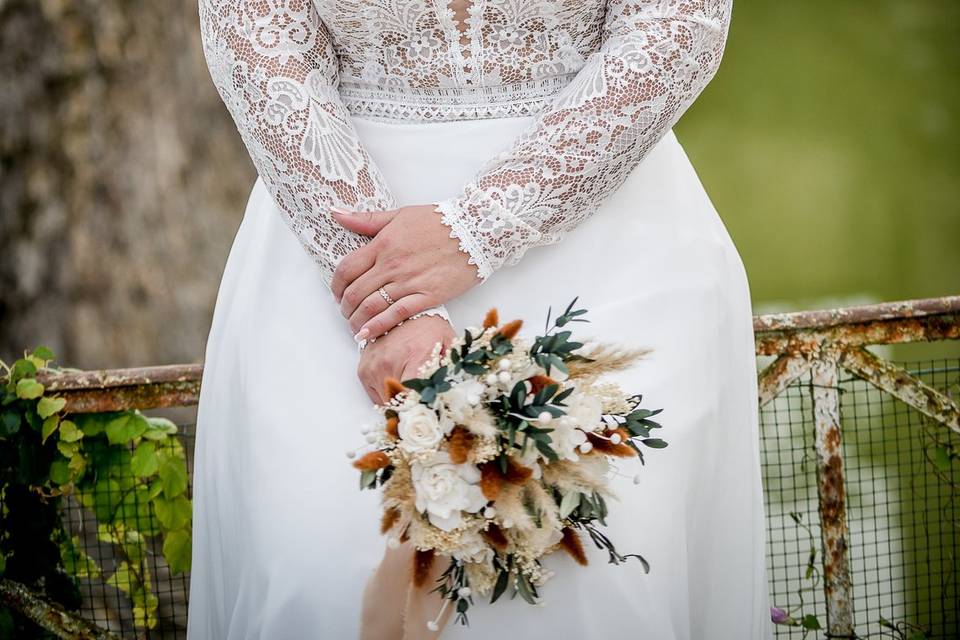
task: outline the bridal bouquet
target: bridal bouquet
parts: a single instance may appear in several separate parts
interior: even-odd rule
[[[443,611],[427,626],[434,631],[447,606],[454,605],[458,622],[465,624],[474,596],[490,596],[493,603],[508,590],[535,605],[542,585],[551,577],[540,560],[554,550],[563,550],[582,566],[588,564],[582,541],[585,534],[616,565],[633,556],[649,571],[646,561],[637,554],[621,555],[601,529],[606,523],[611,475],[619,475],[614,459],[636,457],[643,461],[642,445],[656,449],[667,445],[650,433],[661,426],[650,418],[660,412],[639,408],[641,396],[625,394],[616,384],[600,381],[600,375],[627,367],[645,354],[643,350],[596,343],[589,347],[571,339],[572,331],[560,329],[571,322],[584,322],[585,309],[574,309],[576,298],[551,326],[548,311],[546,331],[529,343],[518,338],[520,319],[500,325],[495,308],[488,312],[481,328],[469,328],[442,353],[439,343],[414,380],[386,380],[387,403],[378,407],[383,419],[367,433],[367,451],[353,452],[355,467],[361,471],[361,488],[382,488],[383,514],[381,528],[392,548],[409,541],[415,550],[412,581],[422,587],[438,555],[450,562],[435,588],[444,600]]]

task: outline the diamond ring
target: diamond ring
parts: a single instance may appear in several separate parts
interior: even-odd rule
[[[378,291],[382,298],[387,302],[388,306],[393,304],[394,300],[390,296],[383,287],[378,287]]]

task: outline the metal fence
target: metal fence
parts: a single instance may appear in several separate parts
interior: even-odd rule
[[[831,638],[888,637],[908,639],[960,637],[960,509],[957,504],[960,474],[960,410],[955,399],[960,391],[960,358],[896,364],[864,348],[871,345],[960,339],[960,296],[826,311],[755,317],[758,357],[772,361],[760,372],[761,450],[768,525],[768,564],[772,604],[783,610],[784,623],[776,627],[777,638]],[[104,411],[128,408],[152,409],[191,406],[197,402],[202,366],[190,365],[74,374],[47,382],[48,389],[64,393],[70,411]],[[151,569],[160,603],[156,628],[135,633],[127,598],[99,577],[83,578],[84,617],[129,637],[185,638],[188,576],[170,576],[159,553],[151,555]],[[67,519],[86,551],[100,563],[107,577],[116,559],[106,555],[108,547],[99,543],[94,517],[74,504],[67,508]],[[192,424],[183,426],[183,441],[192,452]]]

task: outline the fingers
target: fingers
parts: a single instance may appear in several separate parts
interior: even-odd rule
[[[386,309],[388,305],[388,303],[378,290],[369,295],[360,303],[349,317],[349,328],[355,335],[365,323]],[[394,288],[391,287],[384,287],[389,292]]]
[[[345,289],[359,277],[370,270],[375,265],[377,256],[376,249],[368,244],[353,251],[340,260],[334,272],[331,284],[331,290],[337,303],[341,303]]]
[[[435,305],[427,295],[420,293],[412,293],[398,299],[360,327],[358,335],[363,333],[364,329],[368,330],[365,335],[360,335],[359,338],[378,337],[401,322],[408,319],[413,315],[431,307]]]
[[[392,210],[363,212],[348,212],[344,210],[331,210],[331,214],[340,225],[349,230],[362,235],[374,236],[398,215],[399,209]]]

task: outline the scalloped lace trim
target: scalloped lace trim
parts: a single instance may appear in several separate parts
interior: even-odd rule
[[[454,200],[445,200],[435,204],[435,211],[441,215],[441,222],[450,228],[449,237],[457,239],[459,243],[459,250],[468,255],[468,263],[476,266],[478,279],[483,283],[493,272],[493,268],[483,252],[481,245],[462,221],[463,213]]]

